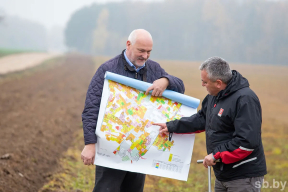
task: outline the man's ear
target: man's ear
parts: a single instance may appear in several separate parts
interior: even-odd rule
[[[223,83],[222,80],[218,80],[220,79],[216,80],[216,84],[217,88],[221,89],[219,88],[221,88]]]
[[[130,48],[131,42],[128,40],[127,39],[126,45],[126,49],[129,50]]]

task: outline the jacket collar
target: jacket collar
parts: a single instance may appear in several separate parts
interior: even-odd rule
[[[238,71],[234,70],[232,70],[232,77],[231,79],[224,90],[221,90],[217,95],[217,100],[219,100],[230,95],[231,94],[243,88],[248,87],[249,87],[249,83],[247,79],[241,75]]]
[[[133,67],[128,64],[125,58],[124,53],[126,49],[124,49],[121,54],[121,58],[124,65],[124,69],[127,71],[128,70],[132,72],[135,72],[136,74],[136,70]],[[147,68],[148,62],[146,62],[144,67],[138,71],[138,75],[139,74],[143,75],[143,81],[147,82]]]

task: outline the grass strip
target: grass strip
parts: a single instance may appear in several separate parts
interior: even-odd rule
[[[85,166],[82,161],[80,157],[81,152],[83,145],[83,131],[79,130],[74,137],[74,141],[71,147],[68,149],[60,160],[60,166],[61,166],[60,170],[50,178],[50,181],[45,185],[42,188],[39,192],[50,192],[67,191],[88,192],[92,192],[94,185],[94,180],[95,166],[91,165],[89,166]]]
[[[41,52],[43,51],[28,50],[14,49],[0,48],[0,57],[2,57],[13,54],[25,53],[32,52]]]

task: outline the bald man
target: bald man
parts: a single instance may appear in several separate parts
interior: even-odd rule
[[[91,81],[87,92],[85,105],[82,116],[85,146],[81,154],[81,158],[85,165],[93,165],[96,150],[95,147],[95,143],[97,143],[97,138],[95,132],[101,100],[105,72],[107,71],[146,82],[153,83],[146,91],[146,95],[151,91],[152,96],[161,96],[165,89],[176,91],[183,94],[185,89],[182,80],[167,73],[165,71],[158,63],[149,59],[153,45],[153,40],[151,34],[147,31],[143,29],[138,29],[131,32],[126,43],[126,48],[121,54],[106,62],[99,67]],[[140,173],[118,170],[100,166],[97,166],[95,173],[95,181],[94,192],[142,192],[144,187],[145,175]]]

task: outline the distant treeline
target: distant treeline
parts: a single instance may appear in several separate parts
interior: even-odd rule
[[[43,25],[27,20],[12,16],[7,16],[2,19],[0,23],[0,48],[15,49],[19,50],[42,51],[46,50],[47,48],[47,40],[46,35],[47,35],[45,27]]]
[[[115,55],[120,53],[125,47],[125,43],[130,32],[134,29],[143,28],[149,31],[153,35],[154,45],[152,53],[152,58],[172,60],[197,60],[202,61],[212,56],[220,56],[231,62],[259,63],[282,64],[288,64],[288,1],[242,0],[167,0],[160,3],[128,2],[101,4],[94,4],[89,7],[85,7],[79,10],[72,15],[66,27],[65,34],[66,44],[69,48],[95,55]]]

